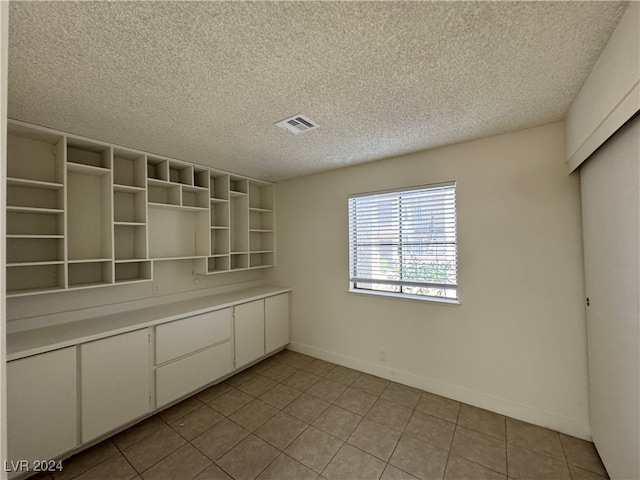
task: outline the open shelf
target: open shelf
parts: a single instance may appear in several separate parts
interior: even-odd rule
[[[95,172],[103,170],[111,170],[112,166],[113,151],[112,147],[102,144],[91,142],[85,140],[68,137],[67,142],[67,164],[69,168],[93,167]]]
[[[204,169],[196,167],[194,167],[194,176],[193,185],[196,187],[206,188],[208,192],[210,185],[210,172],[208,169]]]
[[[274,259],[275,255],[273,251],[265,251],[261,252],[252,252],[250,255],[250,268],[262,268],[271,267],[275,265]]]
[[[219,175],[215,173],[212,173],[210,179],[210,196],[212,200],[228,200],[229,198],[230,183],[229,182],[229,175]]]
[[[61,210],[53,210],[30,209],[15,207],[7,207],[6,224],[7,235],[48,235],[63,236],[64,232],[64,212]]]
[[[67,265],[68,283],[69,288],[108,285],[113,283],[113,265],[111,261],[86,261],[82,262],[70,263]]]
[[[7,264],[31,263],[56,262],[64,260],[64,238],[36,237],[8,237],[6,243],[6,260]]]
[[[113,196],[114,222],[142,223],[142,224],[146,223],[146,212],[147,208],[146,201],[146,195],[144,190],[131,192],[129,191],[115,191]]]
[[[147,232],[146,225],[132,225],[114,224],[114,254],[116,262],[122,260],[147,259]]]
[[[126,261],[124,262],[116,261],[114,274],[115,278],[114,280],[116,284],[141,282],[146,281],[150,281],[152,278],[152,264],[149,260],[144,262],[138,261]]]
[[[148,217],[149,259],[180,258],[189,258],[209,255],[210,247],[208,221],[209,209],[189,209],[182,207],[170,209],[165,206],[156,206],[149,203]]]
[[[230,176],[230,183],[229,192],[231,196],[241,196],[248,195],[248,184],[249,186],[248,180],[241,177],[234,176]]]
[[[230,204],[230,217],[231,247],[231,252],[248,252],[249,248],[249,226],[248,203],[248,198],[245,194],[244,196],[232,197]]]
[[[265,182],[261,182],[253,180],[250,180],[248,189],[249,197],[249,206],[250,210],[259,211],[273,211],[274,207],[274,189],[273,185]]]
[[[62,185],[64,181],[64,162],[66,146],[66,139],[63,134],[54,133],[47,130],[35,129],[15,123],[9,123],[7,127],[7,175],[12,181],[19,180],[39,182]]]
[[[169,178],[168,161],[165,159],[156,158],[151,156],[147,156],[147,176],[148,180],[163,180],[168,182]]]
[[[207,259],[207,273],[216,273],[228,271],[230,268],[230,257],[227,255],[223,255],[219,256],[212,256]]]
[[[207,209],[209,208],[209,194],[208,190],[198,187],[192,187],[182,186],[182,206],[189,207],[195,207]]]
[[[67,241],[68,259],[73,260],[81,260],[99,258],[112,258],[112,198],[111,175],[94,176],[69,171],[67,175]]]
[[[252,252],[257,251],[273,251],[275,246],[274,243],[274,233],[269,231],[250,231],[249,250]]]
[[[180,186],[168,183],[169,182],[150,181],[148,187],[148,200],[149,204],[163,204],[181,206],[181,195]]]
[[[126,186],[136,188],[144,189],[146,185],[146,158],[144,154],[120,148],[114,148],[113,155],[113,178],[114,184],[122,187]]]
[[[229,203],[225,201],[226,202],[220,203],[212,204],[210,208],[210,227],[223,227],[228,228],[230,224],[230,207]]]
[[[272,266],[275,258],[274,188],[272,184],[206,167],[104,143],[10,120],[7,128],[6,235],[7,293],[9,297],[110,285],[150,281],[153,276],[153,262],[173,260],[192,261],[194,273],[213,274]]]
[[[274,222],[274,216],[273,211],[249,209],[249,226],[250,230],[266,230],[270,231],[274,230],[275,225]]]
[[[240,270],[249,268],[249,255],[245,253],[231,253],[230,258],[230,270]]]
[[[7,265],[7,283],[6,285],[7,297],[11,297],[59,291],[65,289],[65,268],[63,262],[32,265]]]
[[[211,255],[224,255],[230,253],[230,234],[228,228],[212,228],[210,233]]]
[[[173,161],[169,161],[168,166],[169,172],[169,176],[168,180],[173,183],[176,183],[184,185],[193,185],[194,176],[193,175],[193,166],[191,165],[180,162]]]

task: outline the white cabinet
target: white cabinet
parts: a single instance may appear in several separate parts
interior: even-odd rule
[[[9,461],[28,460],[32,466],[34,460],[47,460],[67,452],[78,445],[77,426],[76,346],[62,349],[17,360],[7,363],[8,441],[8,457]]]
[[[149,329],[143,329],[83,344],[80,347],[81,374],[80,379],[81,415],[81,439],[84,443],[139,417],[150,411],[150,394],[149,381],[150,375],[149,352]]]
[[[285,346],[289,340],[289,295],[281,289],[259,287],[226,296],[215,304],[200,305],[198,311],[214,310],[189,316],[187,307],[170,320],[159,318],[152,320],[155,325],[124,333],[100,332],[111,336],[92,341],[77,339],[78,345],[13,360],[7,363],[9,460],[50,460],[75,450],[135,420],[140,419],[208,385],[220,380],[231,373]],[[54,349],[62,340],[54,333],[50,348]],[[145,317],[144,313],[135,312],[133,318]],[[41,345],[41,334],[32,339]],[[12,354],[15,359],[19,354],[14,350]]]
[[[231,338],[232,308],[227,308],[156,326],[156,407],[161,407],[204,386],[233,371],[232,362]]]
[[[265,354],[264,331],[264,300],[261,299],[243,304],[234,307],[234,334],[235,356],[235,369],[240,368],[259,358]]]
[[[285,346],[289,343],[289,302],[288,293],[285,293],[246,303],[234,307],[234,333],[235,355],[235,368],[238,369],[265,355]]]
[[[286,293],[266,298],[265,300],[265,349],[266,353],[270,353],[289,344],[289,295]]]

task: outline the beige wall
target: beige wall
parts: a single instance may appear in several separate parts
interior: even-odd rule
[[[554,124],[277,183],[278,267],[267,274],[266,282],[292,286],[292,347],[297,350],[568,433],[589,439],[585,323],[579,187],[578,176],[567,176],[564,161],[564,124]],[[416,301],[382,298],[348,293],[348,252],[347,195],[354,193],[456,180],[457,184],[460,307]],[[387,349],[387,362],[378,361],[380,348]]]

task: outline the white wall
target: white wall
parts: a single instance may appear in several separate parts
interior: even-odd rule
[[[574,435],[589,439],[585,323],[579,187],[578,176],[567,176],[564,161],[564,124],[554,124],[277,183],[278,266],[267,275],[267,282],[292,286],[292,345],[294,349]],[[460,307],[415,301],[381,298],[348,293],[348,246],[347,195],[354,193],[449,181],[457,181]],[[387,348],[387,362],[378,361],[378,349]]]

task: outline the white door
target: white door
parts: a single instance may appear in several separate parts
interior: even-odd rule
[[[259,358],[265,354],[264,335],[264,299],[251,302],[239,305],[234,307],[234,336],[235,358],[235,368],[237,369]]]
[[[265,299],[265,348],[267,353],[273,352],[279,348],[283,347],[289,343],[289,296],[287,292],[284,294],[276,295]]]
[[[82,441],[84,443],[143,415],[150,410],[150,392],[149,331],[144,329],[83,344],[80,348]]]
[[[589,300],[587,315],[590,414],[593,439],[611,478],[640,478],[639,441],[640,419],[639,413],[640,353],[639,263],[640,247],[639,223],[640,219],[640,117],[627,124],[602,146],[581,168],[581,178],[586,294]]]

